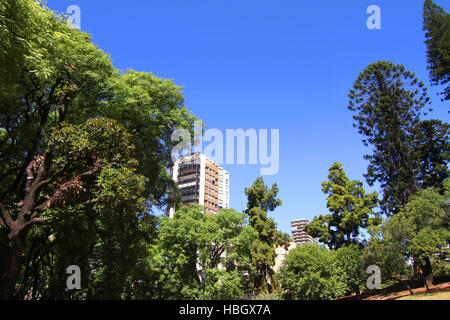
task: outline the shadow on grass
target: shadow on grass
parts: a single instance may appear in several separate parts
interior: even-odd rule
[[[422,289],[420,293],[426,292],[424,279],[420,279],[416,280],[403,280],[395,284],[390,286],[383,289],[375,290],[368,291],[361,294],[343,297],[336,300],[365,300],[375,296],[377,300],[390,300],[401,297],[406,296],[411,294],[407,291],[413,290]],[[444,276],[442,277],[436,277],[434,280],[433,285],[427,293],[435,292],[444,290],[440,284],[449,283],[450,281],[450,276]],[[404,293],[405,290],[408,293]],[[394,294],[398,293],[398,295]]]

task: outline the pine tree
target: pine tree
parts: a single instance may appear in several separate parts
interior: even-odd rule
[[[444,97],[443,100],[450,100],[450,18],[450,14],[446,13],[443,9],[430,0],[425,0],[424,7],[423,18],[424,16],[423,29],[425,31],[427,50],[427,58],[428,68],[430,75],[431,83],[434,85],[447,85],[443,92],[441,93]]]
[[[422,190],[423,189],[433,187],[443,193],[443,183],[448,177],[448,162],[450,158],[449,126],[450,125],[439,120],[424,120],[416,127],[415,134],[415,141],[414,152],[418,166],[418,181]]]
[[[414,151],[415,130],[420,124],[421,110],[430,103],[424,84],[402,65],[396,65],[391,62],[381,61],[370,65],[361,72],[349,94],[350,100],[348,108],[356,113],[353,117],[355,121],[354,125],[364,137],[363,141],[364,145],[372,147],[372,154],[365,155],[365,159],[369,160],[369,165],[365,177],[371,186],[378,182],[383,190],[382,210],[389,215],[398,212],[401,206],[407,203],[410,196],[419,189],[417,156]]]

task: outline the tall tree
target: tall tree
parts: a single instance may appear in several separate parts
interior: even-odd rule
[[[423,19],[424,17],[423,28],[425,32],[427,51],[427,58],[428,68],[430,75],[431,83],[434,85],[447,85],[442,93],[444,100],[450,100],[450,18],[450,14],[446,13],[441,7],[437,5],[431,0],[425,0],[424,4]]]
[[[0,4],[0,121],[0,201],[3,206],[0,221],[7,226],[0,229],[0,238],[8,242],[12,234],[8,226],[12,224],[9,218],[18,222],[19,212],[24,210],[26,222],[30,222],[27,210],[21,208],[25,203],[37,209],[44,185],[34,184],[39,189],[29,189],[29,184],[44,177],[47,185],[54,185],[61,177],[67,181],[76,177],[75,173],[63,170],[56,175],[52,175],[61,163],[51,162],[55,151],[49,149],[53,135],[60,130],[68,131],[65,122],[73,129],[86,124],[86,120],[102,117],[116,120],[124,131],[130,133],[127,141],[135,146],[134,152],[136,172],[145,176],[143,194],[149,207],[165,205],[167,191],[172,182],[166,169],[170,166],[172,142],[170,138],[175,128],[191,129],[194,118],[184,105],[182,89],[171,81],[158,78],[151,74],[132,71],[123,74],[112,66],[111,59],[93,44],[89,35],[66,25],[64,18],[45,7],[42,1],[26,0],[4,0]],[[88,222],[87,211],[80,214],[85,218],[73,221],[73,228],[84,233],[79,239],[90,239],[91,233],[102,229],[83,228],[84,223]],[[72,159],[70,166],[75,166],[79,173],[84,169],[86,173],[93,169],[92,159]],[[103,249],[113,245],[119,238],[112,225],[106,223],[104,227],[110,231],[114,241],[103,242]],[[32,248],[33,240],[24,234],[21,243],[25,251]],[[126,208],[130,231],[127,235],[132,233],[132,217],[128,216],[130,208]],[[73,212],[71,207],[63,204],[62,211]],[[114,256],[116,260],[118,255],[100,254],[101,259]],[[39,215],[45,215],[48,208],[40,207]],[[109,183],[117,182],[114,175],[109,175]],[[62,246],[61,239],[71,240],[60,236],[57,244]],[[23,201],[28,197],[34,197],[36,201]],[[61,222],[60,228],[67,227],[69,223]],[[37,258],[36,262],[44,263],[44,258]],[[93,177],[105,171],[98,169]],[[58,157],[71,157],[60,152]],[[81,152],[80,147],[72,146],[77,152]],[[139,221],[135,221],[134,228],[139,227]],[[52,245],[51,250],[56,250],[57,245]],[[43,170],[40,177],[36,170]],[[85,254],[92,251],[80,250]],[[122,246],[127,241],[124,236]],[[66,148],[66,152],[75,152]],[[30,256],[38,252],[37,248]],[[32,277],[37,278],[33,272]]]
[[[130,71],[122,74],[112,66],[111,59],[93,44],[89,35],[66,25],[63,18],[47,8],[41,2],[30,0],[6,0],[0,4],[0,34],[3,38],[0,45],[0,58],[9,69],[0,71],[0,136],[0,197],[16,195],[20,198],[25,180],[25,169],[34,156],[42,150],[52,129],[64,121],[78,125],[90,118],[101,116],[119,121],[132,135],[132,142],[136,147],[136,157],[139,162],[139,171],[148,177],[146,192],[153,206],[165,205],[167,191],[172,182],[166,169],[171,163],[171,151],[174,144],[171,140],[171,135],[176,128],[192,129],[194,118],[185,107],[182,89],[169,80],[161,79],[149,73]]]
[[[368,170],[365,176],[370,186],[378,182],[383,190],[382,208],[385,213],[390,214],[396,213],[400,210],[401,206],[406,204],[410,196],[419,189],[417,174],[418,169],[417,156],[414,150],[414,130],[420,123],[421,110],[430,102],[424,84],[402,65],[396,65],[391,62],[380,61],[372,64],[367,67],[360,73],[349,94],[350,100],[348,108],[356,113],[353,117],[355,121],[354,125],[364,137],[363,142],[365,146],[371,146],[373,153],[365,156],[369,163]]]
[[[288,235],[281,232],[276,228],[276,224],[274,220],[267,217],[268,211],[274,211],[276,207],[281,205],[282,201],[276,197],[279,191],[275,182],[270,190],[265,184],[262,177],[258,177],[252,187],[244,189],[248,200],[246,213],[249,217],[249,224],[258,232],[258,238],[253,241],[252,248],[252,264],[256,267],[256,272],[252,276],[255,290],[259,292],[264,291],[271,292],[274,286],[274,274],[273,267],[275,263],[276,254],[275,251],[278,246],[283,246],[287,247],[288,243]]]
[[[378,204],[378,196],[376,192],[370,194],[366,194],[363,188],[362,182],[355,180],[350,180],[346,175],[341,164],[335,162],[329,170],[328,181],[322,182],[322,191],[328,195],[327,200],[327,206],[332,214],[316,217],[305,227],[305,231],[313,237],[317,238],[331,249],[337,249],[345,245],[355,244],[359,243],[358,237],[360,233],[360,229],[379,223],[379,218],[370,216],[375,213],[373,210]]]

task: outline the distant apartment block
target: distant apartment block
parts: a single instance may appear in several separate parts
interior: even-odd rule
[[[220,209],[229,209],[229,188],[230,178],[229,173],[204,155],[200,153],[195,153],[190,155],[184,156],[179,158],[174,165],[171,171],[172,177],[179,189],[181,196],[182,204],[186,206],[193,204],[198,204],[204,206],[207,214],[217,214]],[[168,212],[169,217],[173,217],[174,209],[172,208]]]
[[[304,227],[309,223],[309,219],[298,219],[300,220],[295,220],[291,221],[291,226],[292,238],[295,243],[299,245],[301,245],[307,243],[317,243],[317,241],[312,237],[304,231]]]

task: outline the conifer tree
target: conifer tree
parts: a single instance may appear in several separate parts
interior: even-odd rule
[[[421,110],[430,103],[424,84],[402,65],[396,65],[391,62],[381,61],[367,66],[359,75],[349,95],[350,99],[348,108],[356,113],[353,117],[355,121],[354,125],[364,137],[363,141],[364,145],[372,148],[372,154],[365,155],[365,159],[369,160],[369,165],[365,177],[371,186],[378,182],[383,191],[382,208],[387,215],[397,213],[401,206],[407,203],[410,196],[419,189],[417,155],[414,151],[416,129],[420,124]]]
[[[424,17],[423,28],[425,32],[427,51],[427,60],[431,83],[434,85],[441,85],[446,86],[441,94],[444,96],[443,100],[450,100],[450,18],[450,14],[446,13],[442,8],[430,0],[426,0],[424,4],[423,19]]]
[[[328,195],[327,202],[327,206],[331,214],[323,216],[315,217],[312,222],[305,227],[305,231],[313,237],[317,238],[331,249],[339,249],[340,247],[359,243],[358,237],[360,233],[360,228],[364,228],[379,223],[379,218],[370,216],[374,213],[373,209],[378,205],[378,196],[376,192],[370,194],[366,194],[360,181],[356,180],[350,180],[346,175],[341,164],[335,162],[329,170],[328,181],[323,182],[322,187],[322,191]]]

